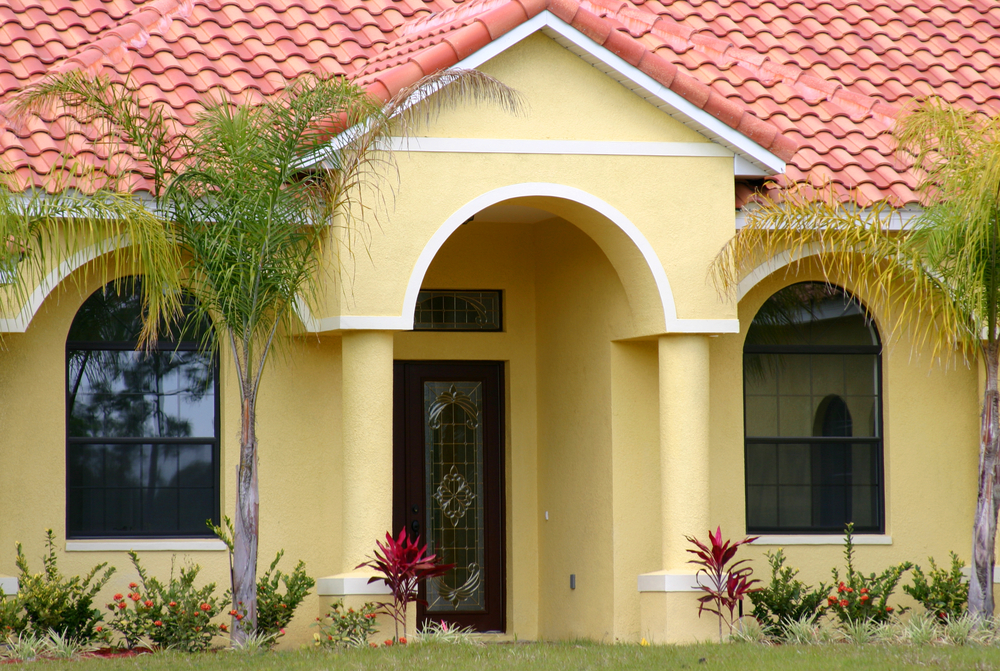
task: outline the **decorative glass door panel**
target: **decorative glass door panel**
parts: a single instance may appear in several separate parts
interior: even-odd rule
[[[444,576],[432,579],[427,586],[428,613],[435,613],[465,610],[481,610],[485,604],[481,575],[484,562],[482,440],[482,386],[481,382],[438,381],[424,383],[425,461],[425,510],[430,511],[425,537],[430,549],[455,567]]]
[[[409,535],[419,535],[444,563],[456,565],[443,576],[429,580],[422,588],[421,597],[427,602],[418,606],[418,621],[444,620],[483,631],[504,630],[502,437],[500,417],[502,363],[396,363],[395,476],[395,529],[406,526]]]

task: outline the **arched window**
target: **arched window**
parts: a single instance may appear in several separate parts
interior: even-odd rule
[[[876,329],[863,307],[841,289],[823,283],[807,282],[784,287],[764,303],[750,326],[744,348],[745,467],[747,531],[753,533],[841,533],[846,522],[854,522],[856,532],[880,533],[884,528],[882,472],[881,391],[881,343]]]
[[[66,348],[67,466],[67,534],[68,538],[139,537],[190,537],[210,535],[205,520],[219,521],[218,365],[215,357],[200,346],[207,325],[195,322],[188,309],[184,323],[162,337],[151,351],[136,351],[142,320],[140,278],[124,278],[117,287],[112,282],[88,297],[72,322]]]

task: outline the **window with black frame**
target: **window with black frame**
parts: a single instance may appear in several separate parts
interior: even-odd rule
[[[862,306],[840,288],[815,281],[790,285],[771,296],[758,311],[747,334],[744,349],[745,468],[747,531],[751,533],[842,533],[846,522],[854,522],[856,532],[880,533],[884,530],[882,425],[881,418],[881,344],[878,331]]]
[[[68,538],[202,537],[211,535],[205,520],[219,521],[218,365],[216,357],[202,346],[207,324],[195,320],[188,305],[183,322],[167,333],[149,351],[136,351],[142,325],[141,278],[124,278],[117,286],[112,282],[90,296],[79,309],[71,327],[66,347],[67,467],[67,534]]]

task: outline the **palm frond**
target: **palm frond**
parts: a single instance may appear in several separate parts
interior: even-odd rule
[[[806,263],[816,263],[822,275],[832,281],[846,283],[874,314],[881,316],[891,332],[905,326],[911,327],[915,348],[930,344],[934,357],[950,357],[959,348],[975,338],[977,323],[965,309],[963,300],[947,289],[949,280],[934,263],[932,255],[918,243],[918,237],[901,234],[892,223],[899,214],[883,202],[868,208],[839,201],[831,190],[818,200],[813,189],[791,188],[781,193],[781,200],[767,199],[747,214],[747,223],[719,253],[711,269],[712,278],[721,293],[733,295],[742,280],[752,270],[771,272],[779,267],[778,260],[787,261],[786,273],[795,273]],[[922,230],[926,225],[918,221],[917,228]]]

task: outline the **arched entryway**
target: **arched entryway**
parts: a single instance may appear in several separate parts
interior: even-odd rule
[[[428,244],[407,291],[407,310],[428,306],[454,312],[434,325],[395,334],[393,347],[398,381],[410,391],[403,401],[397,384],[397,447],[396,467],[395,524],[427,533],[446,562],[466,565],[431,588],[423,615],[441,620],[477,599],[471,594],[499,578],[504,610],[503,628],[549,638],[592,637],[616,630],[616,610],[627,609],[638,571],[659,569],[660,543],[657,536],[633,544],[629,552],[640,557],[648,554],[648,567],[627,570],[629,593],[622,595],[615,566],[624,551],[615,538],[615,477],[626,479],[641,492],[658,489],[658,469],[616,470],[613,390],[623,373],[616,347],[620,341],[662,331],[674,308],[666,276],[644,238],[618,213],[618,221],[586,205],[576,200],[550,195],[524,195],[496,200],[473,212],[458,211]],[[445,450],[432,444],[441,438],[475,449],[477,441],[489,442],[490,412],[495,412],[502,456],[495,470],[502,496],[493,500],[475,487],[476,469],[451,457],[434,462]],[[649,445],[629,445],[632,451],[657,453],[656,385],[657,373],[656,340],[635,345],[639,355],[625,358],[652,391],[634,412],[647,411]],[[469,328],[469,320],[457,317],[460,308],[492,291],[500,307],[499,322],[487,329]],[[467,548],[442,546],[447,536],[475,545],[481,532],[485,544],[501,553],[501,576],[489,576],[481,561],[471,568]],[[462,366],[495,366],[499,376],[498,407],[473,405],[489,397],[487,385],[477,387],[471,377],[447,378],[448,370],[459,371]],[[501,531],[493,539],[469,520],[488,502],[500,500]],[[464,414],[463,426],[442,431],[433,412],[449,401]],[[401,435],[399,423],[418,415],[426,423],[409,427],[410,440]],[[418,483],[415,496],[398,493],[406,477]],[[458,395],[473,402],[472,411],[456,401]],[[414,456],[400,456],[399,450],[426,450]],[[450,291],[455,295],[451,304],[442,300]],[[468,412],[483,414],[467,423]],[[658,512],[656,498],[646,504]],[[428,468],[415,477],[414,467]],[[452,421],[458,410],[447,410]]]

